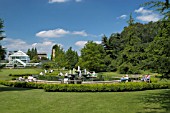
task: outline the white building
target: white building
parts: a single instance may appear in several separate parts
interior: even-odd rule
[[[30,59],[28,55],[23,52],[19,50],[18,52],[14,53],[13,54],[9,56],[8,61],[9,59],[9,63],[17,63],[17,62],[25,64],[23,63],[29,63],[30,61]]]
[[[8,57],[9,63],[6,64],[6,67],[16,67],[14,66],[19,67],[34,66],[35,66],[39,64],[40,63],[29,63],[30,61],[30,59],[28,55],[23,52],[19,50],[19,51],[16,52],[8,56],[10,57]]]

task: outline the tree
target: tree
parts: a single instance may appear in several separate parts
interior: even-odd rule
[[[28,49],[27,51],[27,55],[31,58],[29,59],[32,60],[34,58],[38,57],[37,53],[37,49],[35,48],[30,49],[32,50]],[[34,59],[34,60],[35,60],[36,59]]]
[[[5,59],[5,55],[6,53],[5,48],[2,47],[2,45],[0,45],[0,60],[4,60]],[[5,32],[2,30],[4,26],[3,27],[3,22],[0,18],[0,41],[4,39],[5,38],[3,34]]]
[[[72,50],[72,47],[71,47],[66,51],[65,56],[67,65],[66,68],[71,69],[73,69],[77,63],[78,61],[78,57],[79,59],[77,52]]]
[[[58,66],[58,68],[61,68],[66,66],[66,64],[65,53],[63,49],[59,44],[58,46],[57,44],[52,47],[52,52],[51,57],[52,61],[56,62]]]
[[[144,4],[150,6],[150,8],[156,8],[156,10],[160,12],[160,13],[164,15],[164,18],[161,22],[160,20],[160,25],[159,27],[161,28],[158,33],[158,34],[151,43],[150,43],[148,48],[146,49],[149,56],[150,56],[146,61],[147,63],[146,64],[153,68],[155,71],[163,75],[163,77],[168,77],[170,74],[170,65],[169,67],[170,61],[170,42],[170,5],[169,0],[165,0],[165,2],[159,1],[151,1]],[[147,62],[148,60],[150,62]]]
[[[81,49],[81,54],[80,59],[77,65],[81,65],[79,66],[83,68],[85,69],[85,68],[91,71],[97,71],[95,72],[104,71],[106,67],[104,62],[103,59],[104,59],[106,54],[105,53],[103,46],[100,44],[94,43],[93,41],[89,41],[84,47],[84,48]]]
[[[147,53],[151,56],[150,57],[148,60],[152,61],[150,62],[148,62],[150,67],[151,67],[157,72],[161,74],[165,77],[169,76],[170,74],[170,65],[169,67],[170,61],[170,44],[169,46],[170,42],[170,22],[168,24],[168,22],[166,23],[162,23],[161,29],[158,34],[153,41],[153,43],[152,41],[147,49]],[[170,19],[169,17],[169,20],[166,21],[170,21]]]
[[[170,18],[170,4],[169,0],[165,0],[165,2],[156,0],[154,2],[153,0],[148,2],[147,2],[143,5],[145,6],[149,6],[149,8],[156,8],[156,11],[160,12],[160,14],[164,15],[164,19]]]
[[[128,21],[127,22],[129,26],[133,25],[134,24],[134,20],[132,16],[132,13],[130,13],[130,16]]]

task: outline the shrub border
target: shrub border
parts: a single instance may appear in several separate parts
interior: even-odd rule
[[[44,91],[49,92],[116,92],[133,91],[151,90],[156,89],[170,89],[170,83],[168,82],[151,83],[139,82],[120,83],[112,84],[47,84],[43,83],[27,82],[22,82],[4,81],[0,81],[0,84],[7,86],[15,87],[30,88],[40,89],[44,89]]]

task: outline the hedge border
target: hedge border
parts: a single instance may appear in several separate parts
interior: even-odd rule
[[[157,89],[170,89],[170,83],[168,82],[151,83],[139,82],[120,83],[112,84],[47,84],[43,83],[27,82],[18,82],[4,81],[0,81],[0,84],[7,86],[15,87],[30,88],[40,89],[44,89],[44,91],[49,92],[117,92],[134,91],[150,90]]]

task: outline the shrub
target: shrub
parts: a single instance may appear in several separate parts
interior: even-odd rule
[[[16,78],[12,78],[11,80],[16,80]]]
[[[138,91],[150,89],[155,89],[170,88],[170,83],[147,83],[143,82],[139,83],[134,83],[130,82],[132,83],[127,83],[111,84],[50,84],[44,85],[44,90],[48,92],[64,92],[68,91],[75,92],[110,92],[127,91]]]
[[[43,89],[44,85],[44,83],[40,83],[28,82],[16,82],[4,81],[0,81],[0,84],[7,86],[16,87],[29,88]]]
[[[108,84],[46,84],[42,83],[28,82],[16,82],[4,81],[0,81],[0,84],[8,86],[17,87],[30,88],[34,88],[43,89],[47,92],[114,92],[131,91],[139,91],[143,90],[158,89],[170,89],[170,83],[168,82],[151,83],[141,82],[132,82],[126,83]]]
[[[37,76],[37,79],[42,80],[54,81],[57,81],[62,78],[64,77],[59,76],[61,77],[57,76],[53,76],[49,75],[43,76],[45,75],[41,75]]]
[[[32,74],[9,74],[9,76],[16,77],[21,77],[28,76],[32,76]]]

